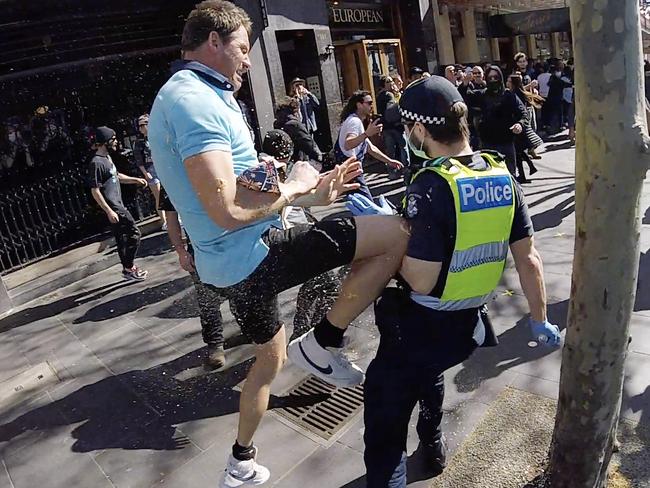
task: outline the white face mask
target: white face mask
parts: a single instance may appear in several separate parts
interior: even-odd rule
[[[425,160],[429,158],[425,151],[424,152],[423,147],[424,139],[422,141],[419,148],[416,148],[411,141],[411,136],[413,132],[415,126],[414,125],[407,137],[406,130],[403,135],[406,143],[407,148],[417,157]]]

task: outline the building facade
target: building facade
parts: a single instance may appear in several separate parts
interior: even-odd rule
[[[117,129],[122,148],[113,158],[121,171],[138,175],[129,153],[137,134],[137,116],[150,110],[154,95],[168,77],[170,64],[180,56],[180,37],[184,20],[197,0],[178,0],[172,3],[155,0],[97,2],[93,0],[75,0],[28,2],[5,0],[0,7],[0,37],[4,48],[0,55],[0,191],[0,273],[5,273],[96,237],[107,230],[105,218],[90,199],[83,171],[89,158],[92,127],[107,125]],[[286,96],[292,79],[300,76],[320,101],[315,139],[325,152],[331,148],[343,102],[354,90],[365,89],[376,95],[381,74],[401,74],[405,79],[410,67],[417,66],[434,74],[444,64],[504,60],[520,49],[532,56],[563,55],[562,41],[567,36],[540,21],[540,11],[533,12],[526,22],[515,18],[485,0],[355,0],[350,2],[334,0],[235,0],[252,18],[251,53],[252,68],[238,96],[249,112],[257,142],[273,125],[275,104]],[[137,219],[155,214],[150,193],[125,187],[125,198]],[[561,9],[548,15],[558,23]]]

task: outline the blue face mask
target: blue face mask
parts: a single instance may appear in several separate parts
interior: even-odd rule
[[[411,141],[411,136],[413,132],[412,128],[407,137],[405,129],[403,136],[406,142],[406,146],[410,152],[414,154],[417,157],[425,160],[430,159],[424,150],[422,149],[424,141],[422,141],[419,148],[416,148]],[[410,164],[410,157],[409,162]]]

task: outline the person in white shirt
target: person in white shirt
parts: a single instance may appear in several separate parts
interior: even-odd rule
[[[369,91],[358,90],[354,92],[346,104],[341,115],[341,125],[334,150],[336,162],[340,163],[351,157],[355,157],[362,165],[367,154],[393,168],[398,169],[403,168],[403,164],[398,160],[390,158],[380,150],[371,142],[370,138],[381,133],[383,128],[381,118],[376,118],[365,128],[363,122],[372,114],[374,102]],[[353,181],[361,186],[357,191],[373,199],[363,174],[362,174]]]

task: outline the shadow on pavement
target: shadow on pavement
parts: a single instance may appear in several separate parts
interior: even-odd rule
[[[75,391],[62,399],[31,411],[0,427],[0,442],[7,442],[28,431],[39,431],[80,423],[71,433],[75,441],[70,449],[74,452],[88,452],[112,448],[130,449],[173,450],[182,449],[191,442],[175,426],[193,420],[218,417],[238,412],[240,393],[232,388],[244,379],[253,359],[243,362],[223,372],[215,372],[195,375],[183,381],[178,380],[174,377],[187,369],[201,368],[202,354],[197,350],[166,363],[144,370],[135,370],[116,376],[109,377]],[[326,399],[327,394],[315,394],[308,397],[271,397],[269,408],[278,408],[288,406],[298,407],[315,404]]]
[[[429,465],[430,460],[427,459],[426,452],[419,447],[407,458],[407,483],[413,483],[426,480],[431,480],[442,473],[442,471],[436,470],[432,470]],[[364,475],[343,485],[339,488],[366,488],[367,484],[365,475]]]
[[[650,478],[647,467],[650,461],[650,386],[647,386],[644,392],[632,397],[628,397],[626,402],[627,406],[634,412],[642,411],[639,422],[634,429],[637,439],[640,444],[629,450],[624,449],[625,455],[620,455],[620,471],[630,479],[632,479],[641,486],[646,486]]]
[[[168,282],[151,287],[101,303],[96,306],[89,309],[82,316],[75,319],[73,323],[77,324],[87,322],[97,322],[111,319],[137,310],[145,306],[159,302],[192,286],[191,278],[187,275]]]
[[[459,392],[467,393],[476,390],[486,380],[497,377],[507,370],[522,364],[539,359],[552,353],[558,349],[543,346],[531,347],[527,346],[531,338],[528,323],[528,315],[518,321],[516,325],[498,336],[499,345],[495,347],[478,349],[468,360],[463,363],[463,367],[454,378],[454,382]],[[568,299],[548,306],[548,320],[552,323],[557,324],[561,331],[565,329],[568,310]]]
[[[554,207],[532,216],[531,218],[535,232],[559,226],[562,223],[563,219],[575,212],[575,196],[571,195],[571,196],[559,203]]]
[[[574,182],[569,184],[555,188],[541,190],[541,191],[529,193],[526,194],[527,199],[527,204],[529,208],[535,207],[551,199],[564,194],[573,193],[575,190],[575,186]],[[544,196],[534,201],[528,201],[533,196],[541,194],[545,194]]]
[[[642,220],[642,224],[646,224],[650,225],[650,206],[646,211],[644,216]]]
[[[135,281],[129,281],[121,280],[117,282],[108,284],[89,290],[78,293],[74,295],[64,297],[58,300],[33,307],[24,309],[19,312],[0,320],[0,332],[2,332],[47,318],[53,317],[68,310],[81,305],[101,298],[119,289],[132,285]]]
[[[545,145],[546,149],[545,153],[554,152],[552,151],[571,149],[575,147],[575,144],[569,141],[559,144],[553,144]]]

